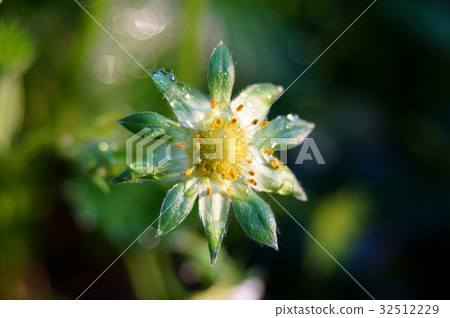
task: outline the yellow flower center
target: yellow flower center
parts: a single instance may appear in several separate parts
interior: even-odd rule
[[[194,138],[194,146],[200,149],[200,162],[196,170],[203,174],[214,178],[220,176],[225,179],[236,180],[240,174],[239,164],[244,160],[249,152],[247,145],[248,141],[245,136],[245,131],[236,125],[236,119],[224,120],[220,117],[215,119],[211,125],[209,130],[199,132]]]

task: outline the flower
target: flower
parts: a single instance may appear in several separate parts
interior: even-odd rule
[[[229,209],[232,205],[237,219],[246,233],[257,242],[278,249],[275,217],[270,207],[255,191],[273,192],[283,195],[294,195],[297,199],[307,201],[306,195],[293,173],[274,156],[274,152],[283,148],[281,138],[289,138],[289,146],[299,145],[315,126],[293,115],[280,116],[270,121],[266,120],[271,104],[283,93],[283,88],[269,83],[250,85],[230,102],[235,75],[234,66],[230,52],[221,41],[216,47],[209,61],[208,78],[210,98],[178,80],[172,71],[163,69],[152,73],[154,82],[169,103],[177,118],[176,122],[154,112],[137,113],[122,119],[119,123],[135,134],[145,132],[144,137],[149,136],[155,140],[162,136],[170,136],[169,148],[160,146],[152,152],[151,157],[144,155],[134,160],[112,183],[127,182],[140,182],[148,180],[180,181],[168,191],[161,208],[157,235],[164,235],[181,223],[191,211],[198,196],[199,215],[204,227],[210,251],[211,265],[215,264],[226,230]],[[170,159],[164,160],[169,149]],[[153,171],[147,170],[150,165]]]

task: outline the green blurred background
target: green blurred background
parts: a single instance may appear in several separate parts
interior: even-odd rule
[[[276,197],[375,298],[449,298],[449,273],[446,258],[449,252],[450,172],[449,126],[450,120],[450,5],[447,1],[380,0],[273,106],[270,117],[293,112],[317,125],[312,135],[327,164],[323,166],[307,160],[303,165],[293,165],[299,149],[291,150],[288,162],[308,192],[309,202],[298,202],[292,197]],[[73,1],[3,0],[0,10],[0,299],[74,299],[157,217],[163,197],[170,185],[157,183],[109,185],[108,180],[124,167],[123,149],[130,134],[115,121],[134,112],[150,110],[174,117],[149,77]],[[209,55],[220,38],[226,42],[236,63],[235,93],[254,82],[271,82],[287,87],[371,2],[353,0],[339,1],[175,0],[86,0],[81,2],[147,69],[172,68],[179,79],[207,92],[206,69]],[[228,299],[338,299],[369,297],[270,198],[264,196],[276,213],[280,232],[279,253],[248,240],[232,213],[227,236],[216,267],[211,270],[206,241],[196,210],[174,231],[157,242],[150,233],[130,248],[82,298],[91,299]]]

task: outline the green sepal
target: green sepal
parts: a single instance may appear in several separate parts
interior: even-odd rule
[[[181,125],[181,124],[157,113],[151,112],[141,112],[126,117],[119,120],[118,123],[130,131],[135,134],[139,134],[143,137],[154,136],[157,138],[166,135],[173,137],[173,140],[178,141],[185,140],[189,130]]]
[[[214,50],[209,60],[208,75],[208,81],[211,98],[220,106],[224,103],[228,105],[230,101],[235,78],[235,70],[233,61],[230,53],[225,44],[221,40]]]
[[[249,191],[247,201],[236,200],[232,200],[232,204],[237,218],[242,227],[247,234],[255,240],[261,243],[269,246],[278,251],[277,238],[277,230],[275,217],[269,205],[265,201],[252,191]]]
[[[176,184],[172,189],[168,191],[161,208],[158,228],[157,233],[159,235],[163,235],[168,233],[180,224],[187,216],[191,211],[197,198],[198,192],[196,181],[194,178],[188,178]]]
[[[174,181],[184,177],[184,171],[190,167],[192,167],[192,163],[184,148],[178,148],[175,142],[167,145],[163,145],[153,150],[153,157],[151,162],[144,148],[140,158],[136,155],[131,164],[117,176],[110,181],[112,183],[140,183],[146,181],[156,180],[163,181]],[[170,147],[170,152],[167,151],[167,147]],[[170,157],[166,157],[168,153],[170,153]]]

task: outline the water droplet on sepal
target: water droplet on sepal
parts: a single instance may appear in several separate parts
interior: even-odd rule
[[[177,78],[174,72],[175,71],[173,71],[169,69],[162,69],[159,71],[157,72],[160,72],[166,77],[172,81],[175,82],[177,81]]]
[[[291,122],[295,122],[299,119],[298,115],[294,114],[288,114],[286,118],[289,119],[287,120]]]
[[[154,248],[159,245],[160,239],[161,238],[157,235],[157,231],[154,227],[149,227],[140,237],[138,240],[139,243],[143,248],[150,249]]]

